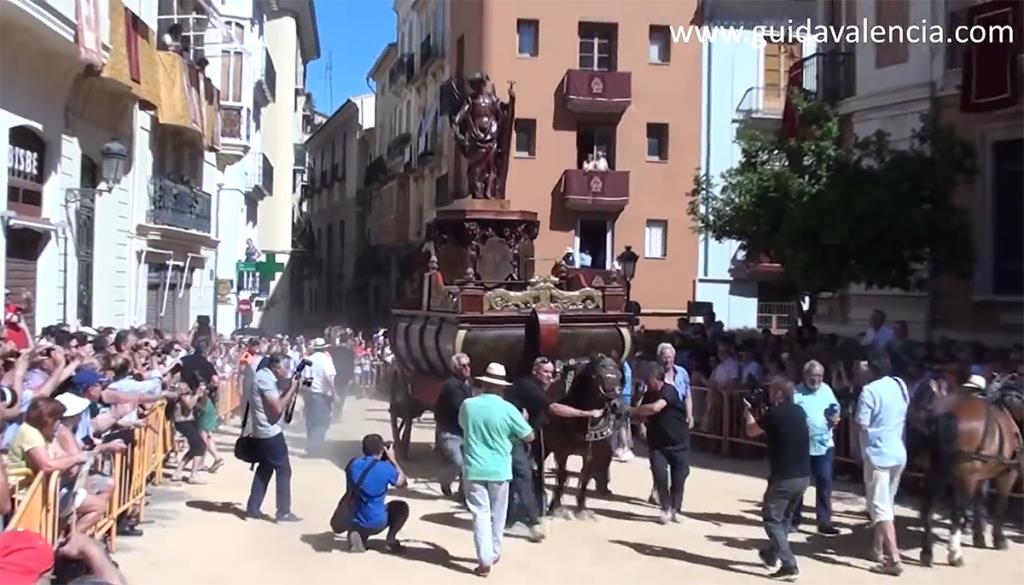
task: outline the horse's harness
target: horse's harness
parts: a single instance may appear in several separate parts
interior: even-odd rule
[[[984,423],[980,442],[974,452],[970,453],[961,452],[960,456],[966,459],[988,463],[993,463],[1006,466],[1018,465],[1024,473],[1024,442],[1018,440],[1018,445],[1010,458],[1002,455],[1005,444],[1005,437],[1000,427],[995,424],[995,412],[1001,410],[1013,419],[1004,403],[1007,399],[1000,386],[1006,381],[1001,379],[990,386],[985,392],[976,395],[986,402]],[[982,452],[985,447],[990,431],[994,425],[998,436],[997,455],[990,455]]]

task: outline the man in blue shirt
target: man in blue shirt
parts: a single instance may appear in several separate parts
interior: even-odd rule
[[[402,551],[402,546],[396,536],[408,519],[410,512],[409,506],[405,501],[394,500],[385,504],[385,496],[390,486],[403,487],[407,486],[407,478],[398,463],[392,447],[378,434],[368,434],[362,440],[363,456],[350,461],[346,467],[347,488],[351,496],[351,506],[352,512],[349,525],[342,528],[347,534],[351,552],[365,553],[365,543],[368,538],[387,529],[384,546],[388,552],[398,553]]]
[[[903,571],[894,525],[894,503],[902,472],[906,464],[907,454],[903,439],[909,400],[908,391],[904,382],[891,374],[891,362],[886,355],[877,355],[868,362],[868,378],[870,382],[862,388],[856,413],[856,422],[860,432],[867,500],[874,529],[874,556],[882,562],[871,570],[885,574],[898,575]],[[957,543],[951,538],[950,549],[959,552]]]
[[[818,533],[827,536],[838,536],[839,532],[831,523],[831,503],[834,451],[833,430],[839,421],[839,403],[829,385],[823,381],[824,367],[817,360],[809,360],[803,368],[803,382],[796,389],[793,401],[805,411],[809,434],[811,478],[815,488],[816,503],[815,507]],[[797,529],[802,520],[802,502],[793,517],[793,528]]]

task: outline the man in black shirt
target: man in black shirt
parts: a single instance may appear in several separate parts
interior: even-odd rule
[[[778,579],[795,580],[800,573],[788,542],[788,534],[794,514],[803,499],[803,495],[810,482],[809,432],[804,410],[793,402],[794,386],[790,380],[777,376],[770,382],[769,395],[772,406],[769,411],[757,420],[750,410],[750,404],[745,401],[744,418],[747,436],[753,437],[765,434],[769,456],[770,473],[762,507],[763,524],[769,539],[769,547],[758,553],[766,566],[773,567],[781,560],[781,567],[771,576]]]
[[[187,384],[191,390],[196,391],[200,384],[206,384],[211,391],[211,399],[218,383],[217,370],[207,358],[211,344],[207,338],[198,338],[194,344],[192,353],[181,358],[181,380]]]
[[[540,478],[535,478],[529,444],[519,440],[514,440],[512,451],[512,477],[505,530],[511,530],[519,519],[525,521],[529,531],[529,539],[534,542],[543,541],[544,535],[540,521],[540,510],[543,499],[543,484]],[[524,414],[538,437],[546,422],[549,408],[546,391],[554,379],[554,365],[547,357],[539,357],[534,361],[531,376],[519,380],[504,393],[504,398]]]
[[[646,417],[645,426],[652,475],[662,508],[659,522],[663,524],[670,522],[683,522],[680,514],[686,479],[689,473],[688,454],[690,439],[686,405],[675,386],[665,383],[665,372],[660,368],[651,371],[647,377],[647,390],[640,405],[631,411],[634,417]]]
[[[434,410],[437,434],[437,447],[441,454],[445,466],[442,471],[441,482],[442,493],[448,497],[452,496],[451,484],[460,476],[463,463],[462,452],[463,432],[458,420],[459,411],[463,401],[472,396],[472,392],[468,382],[471,372],[470,358],[464,353],[457,353],[451,359],[451,365],[455,374],[445,382],[441,389]]]

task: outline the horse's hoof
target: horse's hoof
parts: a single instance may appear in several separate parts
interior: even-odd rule
[[[950,565],[954,567],[963,567],[965,563],[964,564],[964,559],[961,555],[960,557],[952,557],[948,559]]]
[[[994,548],[998,550],[1008,550],[1008,543],[1005,537],[1003,538],[998,538],[994,539]]]
[[[596,514],[592,510],[586,509],[577,510],[575,516],[577,520],[588,521],[596,521]]]
[[[934,562],[933,559],[933,554],[929,552],[922,552],[920,558],[920,564],[924,567],[932,568]]]

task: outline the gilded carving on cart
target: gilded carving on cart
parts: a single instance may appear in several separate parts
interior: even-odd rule
[[[573,291],[565,291],[558,288],[558,279],[548,276],[532,278],[527,289],[522,291],[512,291],[501,288],[486,292],[484,306],[486,312],[521,311],[536,309],[557,309],[563,311],[578,311],[601,310],[603,305],[602,295],[598,290],[588,287]]]

